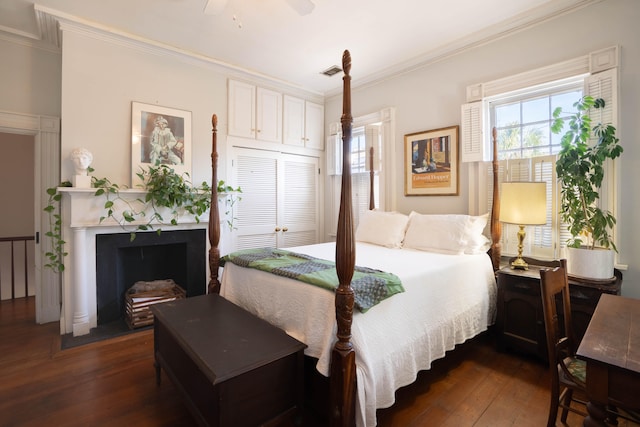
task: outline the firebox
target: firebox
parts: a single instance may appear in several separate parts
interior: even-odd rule
[[[206,293],[206,229],[195,229],[193,230],[164,231],[159,234],[154,232],[138,232],[132,241],[130,233],[100,234],[96,236],[96,261],[97,323],[100,325],[123,319],[125,315],[125,292],[138,281],[147,281],[171,279],[185,290],[187,298]]]

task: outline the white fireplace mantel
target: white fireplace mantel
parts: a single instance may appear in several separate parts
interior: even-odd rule
[[[64,260],[61,318],[61,334],[73,333],[73,336],[87,335],[92,328],[97,327],[96,274],[96,235],[135,231],[136,225],[147,223],[143,221],[130,223],[124,228],[112,218],[99,219],[107,216],[104,205],[107,200],[106,196],[95,196],[96,189],[85,188],[62,187],[57,189],[62,195],[62,236],[65,241],[65,251],[69,254]],[[114,217],[121,219],[123,209],[130,209],[127,202],[137,209],[142,209],[143,205],[135,200],[144,199],[146,192],[142,190],[134,190],[126,189],[119,192],[120,199],[113,202]],[[155,224],[153,232],[159,228],[166,231],[208,228],[208,214],[201,217],[198,223],[193,215],[179,215],[178,225]],[[167,222],[171,215],[169,210],[160,213]],[[153,212],[147,212],[147,219]]]

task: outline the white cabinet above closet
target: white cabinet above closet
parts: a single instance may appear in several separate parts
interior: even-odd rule
[[[280,143],[282,142],[282,94],[277,92],[239,81],[228,80],[228,135]]]
[[[320,150],[324,150],[324,106],[292,96],[284,95],[284,102],[283,135],[285,144]]]

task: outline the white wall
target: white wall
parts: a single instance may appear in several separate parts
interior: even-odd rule
[[[403,152],[404,134],[460,124],[460,105],[466,101],[466,89],[468,85],[488,81],[584,55],[614,45],[621,46],[619,136],[625,151],[620,162],[621,174],[620,211],[618,215],[620,262],[628,265],[628,270],[624,271],[623,294],[640,298],[640,265],[636,262],[640,257],[640,220],[635,212],[640,211],[640,194],[635,183],[640,182],[640,148],[638,144],[640,137],[640,80],[636,77],[640,66],[640,39],[638,29],[640,18],[640,3],[636,0],[606,0],[567,15],[562,15],[535,27],[471,49],[414,71],[362,88],[357,88],[358,52],[352,51],[354,87],[352,93],[353,117],[389,107],[396,107],[396,154],[397,210],[407,213],[414,210],[426,213],[467,213],[469,189],[467,165],[461,163],[459,196],[427,197],[405,197],[403,185]],[[325,115],[327,124],[340,120],[342,96],[337,96],[326,100]]]
[[[131,101],[190,111],[192,115],[192,179],[197,183],[211,180],[211,116],[215,113],[218,117],[219,179],[226,179],[227,91],[227,77],[244,79],[268,87],[258,80],[236,71],[228,71],[217,65],[170,52],[165,52],[142,45],[89,35],[84,32],[65,31],[63,39],[62,58],[62,179],[70,179],[73,172],[73,165],[68,155],[75,147],[85,147],[92,152],[94,159],[92,165],[95,177],[107,177],[116,183],[131,185]],[[281,88],[274,89],[287,92]]]
[[[131,185],[131,102],[133,101],[190,111],[192,115],[192,176],[194,182],[211,181],[211,115],[218,114],[221,134],[226,134],[226,77],[205,67],[182,62],[172,58],[148,52],[141,48],[116,44],[67,31],[64,35],[62,61],[62,135],[61,139],[62,179],[71,179],[74,167],[68,155],[75,147],[84,147],[91,151],[94,159],[92,165],[95,177],[107,177],[114,183]]]
[[[60,116],[60,91],[61,83],[60,54],[56,50],[40,48],[38,43],[16,42],[9,36],[0,36],[0,51],[2,59],[0,65],[0,111],[7,111],[37,115]]]

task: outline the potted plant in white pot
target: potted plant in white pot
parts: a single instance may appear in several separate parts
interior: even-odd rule
[[[620,156],[623,150],[616,135],[616,130],[613,125],[600,123],[592,124],[592,117],[588,114],[591,109],[602,109],[605,105],[604,99],[585,96],[574,104],[576,111],[567,122],[568,128],[562,137],[560,150],[556,163],[556,173],[561,186],[561,216],[573,237],[567,242],[568,274],[575,276],[596,279],[610,279],[614,274],[614,261],[616,248],[611,232],[616,220],[612,213],[598,207],[599,191],[603,181],[605,170],[604,165],[607,159],[614,159]],[[557,108],[553,113],[554,119],[551,130],[559,135],[565,127],[561,109]],[[591,140],[592,136],[598,139],[594,144]]]

